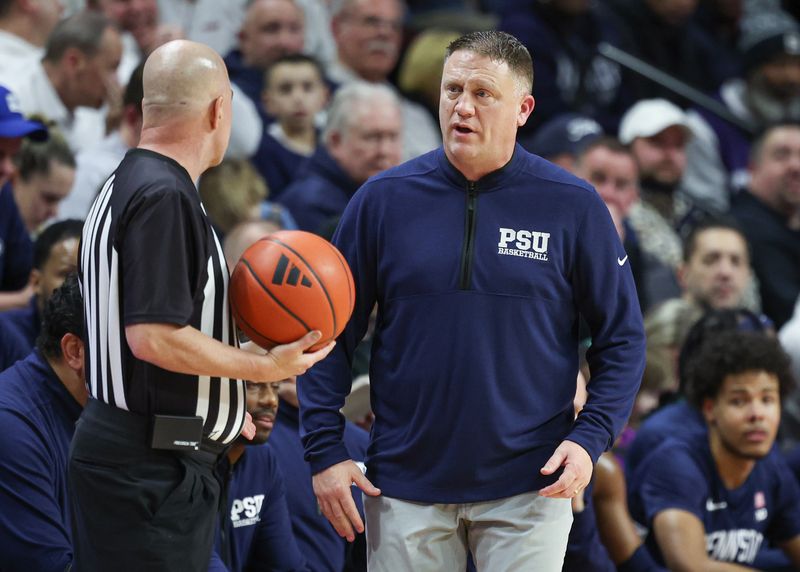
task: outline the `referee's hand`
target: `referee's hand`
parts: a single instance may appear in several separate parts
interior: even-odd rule
[[[380,490],[373,486],[360,469],[351,459],[331,466],[313,476],[313,488],[321,511],[334,527],[339,535],[352,543],[355,539],[355,534],[364,532],[364,526],[352,496],[351,485],[355,484],[366,494],[372,496],[380,496]]]
[[[290,377],[302,375],[315,364],[326,357],[334,347],[335,341],[330,342],[316,351],[305,353],[309,348],[319,341],[322,333],[317,330],[308,333],[298,340],[289,344],[279,345],[273,348],[267,353],[267,357],[271,359],[275,367],[272,381],[282,380]]]

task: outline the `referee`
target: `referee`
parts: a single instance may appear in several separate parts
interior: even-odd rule
[[[265,356],[239,351],[227,302],[228,271],[220,244],[207,218],[194,183],[206,169],[221,162],[230,136],[232,90],[223,60],[207,46],[187,41],[173,41],[152,52],[144,67],[143,127],[139,147],[129,152],[102,188],[89,213],[83,233],[79,264],[87,331],[87,379],[92,397],[79,420],[71,447],[69,467],[75,570],[206,570],[209,561],[220,490],[216,472],[217,459],[240,433],[251,439],[255,428],[245,410],[244,379],[257,382],[275,381],[300,374],[327,355],[333,344],[311,354],[302,353],[321,337],[315,331],[294,343],[276,347]]]

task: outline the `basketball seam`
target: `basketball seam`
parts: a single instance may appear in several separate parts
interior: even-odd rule
[[[288,244],[272,236],[267,236],[264,240],[272,241],[284,247],[293,253],[303,262],[310,273],[314,276],[321,288],[329,305],[333,321],[333,332],[337,332],[337,321],[336,310],[322,279],[317,274],[313,268],[303,256]],[[308,326],[305,327],[309,330]]]
[[[231,299],[231,305],[237,320],[243,323],[254,332],[256,332],[258,335],[271,344],[280,345],[280,341],[274,340],[267,336],[262,333],[262,332],[247,321],[239,311],[238,307],[235,302]]]
[[[305,322],[278,299],[264,284],[245,258],[242,257],[241,261],[245,266],[256,281],[269,296],[285,311],[292,317],[298,321],[307,331],[312,330]]]

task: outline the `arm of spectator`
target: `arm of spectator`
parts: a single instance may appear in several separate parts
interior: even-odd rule
[[[593,493],[593,498],[598,530],[602,541],[615,564],[620,564],[630,559],[642,542],[637,532],[628,510],[625,477],[618,463],[610,453],[604,453],[600,458],[595,467],[595,481]]]
[[[316,363],[327,356],[334,346],[334,341],[319,350],[311,353],[303,353],[318,341],[321,335],[317,330],[292,343],[277,346],[264,355],[244,351],[215,340],[192,327],[163,323],[130,324],[125,330],[127,341],[133,353],[137,358],[167,370],[188,374],[241,379],[257,382],[277,381],[296,375],[301,375]]]
[[[779,546],[791,561],[795,569],[800,569],[800,535],[797,535],[789,540],[778,544]]]
[[[658,513],[653,520],[654,533],[668,569],[677,572],[729,572],[744,571],[753,569],[734,564],[716,561],[709,558],[706,551],[705,530],[703,523],[698,517],[687,511],[680,509],[667,509]]]
[[[30,283],[22,289],[11,292],[0,292],[0,311],[4,311],[24,307],[30,302],[30,299],[33,295],[33,288]]]

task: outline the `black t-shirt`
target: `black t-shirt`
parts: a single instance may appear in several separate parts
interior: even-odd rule
[[[87,379],[93,396],[112,405],[142,414],[200,415],[204,420],[204,435],[210,439],[226,443],[239,434],[245,415],[244,383],[239,380],[176,373],[135,358],[126,342],[125,326],[142,323],[166,323],[191,326],[226,344],[235,345],[234,327],[227,300],[228,272],[221,246],[207,218],[195,186],[186,170],[170,158],[148,150],[134,149],[127,154],[116,171],[108,180],[92,206],[85,225],[79,261],[87,327]]]

